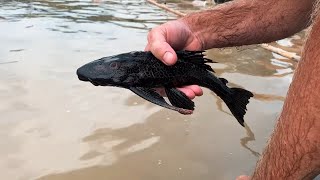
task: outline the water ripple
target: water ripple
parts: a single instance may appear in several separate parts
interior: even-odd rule
[[[90,1],[67,1],[63,0],[49,1],[39,0],[33,1],[21,0],[19,1],[12,1],[0,2],[1,9],[0,10],[0,15],[8,21],[18,21],[25,18],[45,18],[62,19],[66,22],[70,21],[80,23],[108,23],[128,28],[141,29],[148,29],[152,27],[156,24],[162,23],[170,19],[174,19],[175,17],[167,14],[167,13],[153,6],[151,6],[144,1],[140,0],[122,1],[113,1],[115,0],[102,1],[97,3]],[[56,30],[60,28],[52,28]]]

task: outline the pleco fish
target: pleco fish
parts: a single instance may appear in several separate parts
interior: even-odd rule
[[[115,86],[129,89],[136,94],[149,101],[160,106],[185,114],[191,114],[194,109],[194,102],[178,89],[176,87],[195,84],[209,89],[216,93],[226,104],[239,123],[243,126],[244,121],[243,118],[246,112],[246,106],[249,102],[250,97],[254,97],[251,92],[241,88],[230,88],[226,85],[228,81],[222,78],[218,78],[213,74],[214,70],[206,63],[213,63],[213,61],[204,57],[203,51],[177,51],[178,60],[176,64],[172,66],[168,66],[164,64],[154,56],[151,52],[140,51],[136,51],[108,57],[104,57],[84,65],[77,70],[79,80],[91,82],[94,86]],[[156,88],[164,88],[171,105],[166,102],[165,99],[154,90]]]

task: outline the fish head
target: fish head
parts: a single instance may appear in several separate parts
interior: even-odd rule
[[[91,62],[84,65],[77,69],[77,73],[79,80],[84,81],[88,81],[92,83],[93,85],[98,86],[119,86],[119,83],[125,74],[124,72],[120,70],[122,62],[118,56],[111,56],[109,57],[105,57]]]

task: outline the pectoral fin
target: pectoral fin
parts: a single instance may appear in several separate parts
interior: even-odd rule
[[[165,88],[165,90],[169,100],[173,106],[175,106],[186,109],[193,110],[194,110],[194,102],[187,97],[184,93],[179,90],[175,88]]]
[[[191,110],[178,107],[173,106],[167,103],[164,98],[157,93],[153,90],[148,88],[138,87],[131,87],[130,90],[139,96],[143,98],[148,101],[160,106],[176,111],[182,114],[192,114],[193,111]]]

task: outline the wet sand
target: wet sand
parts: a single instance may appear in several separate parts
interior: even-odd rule
[[[146,43],[146,36],[149,29],[161,23],[176,17],[148,4],[143,1],[102,1],[98,2],[78,1],[13,1],[9,3],[0,3],[0,40],[0,126],[0,163],[1,179],[78,179],[138,180],[161,179],[207,180],[218,179],[232,179],[241,174],[250,174],[272,130],[281,108],[297,62],[292,61],[255,46],[211,50],[207,52],[208,57],[220,63],[212,65],[218,75],[229,80],[230,85],[243,87],[254,92],[255,98],[251,100],[245,120],[248,126],[246,129],[240,126],[223,103],[212,93],[205,89],[205,96],[195,99],[196,109],[193,115],[186,116],[161,108],[143,100],[127,90],[111,87],[95,87],[88,83],[80,82],[77,78],[75,72],[77,68],[87,62],[101,57],[134,50],[143,50]],[[298,52],[301,47],[304,33],[299,33],[291,38],[276,42],[274,45]],[[196,7],[184,6],[173,1],[170,6],[179,9],[183,8],[187,11]]]

